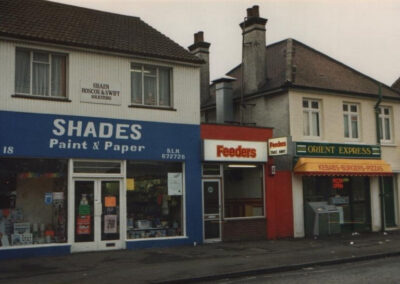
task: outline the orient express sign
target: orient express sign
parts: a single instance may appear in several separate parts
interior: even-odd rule
[[[374,145],[343,144],[314,143],[304,142],[296,142],[295,145],[296,151],[296,155],[299,156],[327,157],[338,157],[361,158],[381,158],[381,151],[380,146]]]

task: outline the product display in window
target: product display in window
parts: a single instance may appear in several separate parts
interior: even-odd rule
[[[127,201],[127,236],[129,239],[150,238],[179,236],[183,234],[182,225],[182,215],[183,185],[182,165],[179,163],[140,163],[128,162]]]
[[[0,159],[0,246],[3,247],[55,243],[62,243],[67,241],[66,236],[67,217],[66,212],[67,204],[65,199],[67,187],[67,161],[36,159]]]

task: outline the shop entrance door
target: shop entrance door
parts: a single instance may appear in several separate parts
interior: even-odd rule
[[[121,217],[121,209],[122,183],[120,179],[75,179],[73,183],[73,191],[74,195],[73,200],[74,212],[73,223],[73,237],[72,252],[101,250],[118,249],[122,249],[124,244],[121,237],[121,224],[123,224]]]
[[[385,222],[385,226],[391,228],[389,227],[394,227],[396,226],[395,213],[395,205],[394,201],[395,199],[393,183],[393,178],[391,177],[383,177],[384,194]]]
[[[203,218],[204,240],[206,242],[216,242],[221,241],[221,223],[220,186],[220,180],[203,180]]]

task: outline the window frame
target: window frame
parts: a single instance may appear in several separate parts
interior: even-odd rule
[[[68,100],[68,54],[66,53],[52,51],[39,49],[30,48],[22,47],[16,47],[15,52],[15,58],[14,83],[14,87],[15,97],[35,98],[39,99],[56,100]],[[16,65],[18,51],[29,52],[29,67],[30,65],[29,73],[29,93],[17,92],[16,87],[16,83],[17,63]],[[61,56],[65,58],[65,71],[64,82],[63,95],[52,95],[52,68],[53,56]],[[46,64],[48,67],[48,95],[33,94],[33,67],[34,63],[39,64]],[[34,53],[47,54],[48,62],[44,62],[40,61],[34,59]]]
[[[361,132],[360,121],[361,123],[360,114],[360,104],[356,103],[347,102],[343,102],[342,107],[343,115],[344,137],[346,140],[353,141],[358,141],[360,140]],[[352,123],[352,117],[356,117],[357,119],[357,137],[352,137],[353,130]],[[347,124],[349,136],[347,138],[346,135],[345,116],[349,117],[348,118]],[[351,109],[352,105],[356,107],[356,112],[352,112]],[[345,106],[347,106],[347,110],[343,110]]]
[[[303,120],[302,118],[303,124],[303,137],[310,139],[321,139],[322,137],[322,114],[321,116],[322,110],[322,101],[319,99],[306,98],[302,98],[302,110]],[[312,114],[316,112],[318,119],[318,127],[319,128],[314,131],[312,128],[313,123],[312,118]],[[309,134],[306,134],[305,128],[306,126],[304,123],[304,116],[306,112],[308,117]],[[312,102],[317,102],[318,106],[318,108],[316,109],[311,107]],[[304,106],[304,102],[307,101],[309,106],[305,107]],[[318,133],[313,133],[316,132]],[[316,134],[318,135],[313,135]]]
[[[173,109],[174,104],[173,97],[173,69],[171,66],[155,65],[143,63],[135,62],[130,62],[130,84],[131,88],[130,93],[130,106],[137,107],[149,108],[168,109]],[[155,77],[156,83],[155,82],[156,92],[156,104],[152,105],[153,104],[145,104],[145,67],[150,68],[155,68],[156,72],[155,76],[152,75],[151,77]],[[168,70],[169,78],[169,105],[160,105],[160,69]],[[141,103],[137,103],[133,101],[132,74],[134,72],[134,67],[140,67],[141,71]]]
[[[394,140],[393,123],[393,115],[392,107],[390,106],[379,106],[378,118],[379,124],[379,139],[381,144],[392,144]],[[390,139],[385,139],[386,135],[386,131],[385,127],[384,122],[385,118],[389,120],[389,131]],[[385,114],[385,109],[387,109],[389,113],[390,114]],[[381,135],[382,132],[382,137]]]

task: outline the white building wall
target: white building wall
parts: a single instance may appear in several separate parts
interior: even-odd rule
[[[199,69],[194,66],[175,63],[161,62],[138,59],[114,55],[107,55],[86,51],[18,43],[0,40],[0,85],[0,110],[75,115],[149,121],[192,124],[200,124],[200,119]],[[67,95],[70,102],[64,102],[34,99],[17,98],[13,97],[14,91],[15,63],[15,53],[16,47],[23,47],[42,50],[59,52],[68,54],[67,63]],[[173,91],[173,110],[164,110],[129,107],[131,98],[130,89],[131,82],[130,77],[130,62],[134,62],[162,66],[173,67],[173,81],[172,85]],[[95,104],[80,101],[81,87],[90,87],[95,83],[104,83],[119,91],[122,97],[121,105]]]
[[[293,217],[294,233],[294,237],[303,237],[305,236],[304,225],[304,206],[303,193],[302,176],[292,174],[292,185],[293,207]]]

